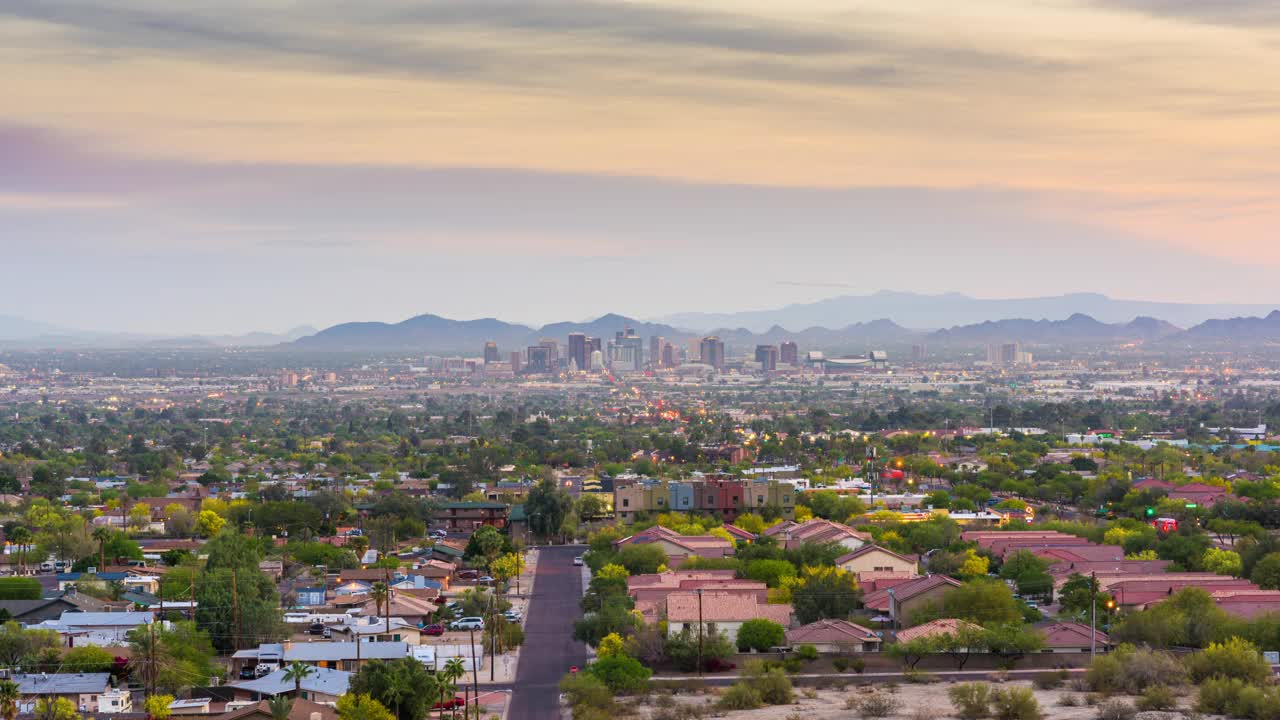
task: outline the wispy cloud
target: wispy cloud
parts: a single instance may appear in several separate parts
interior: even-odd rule
[[[1280,4],[1273,0],[1092,0],[1098,6],[1132,10],[1155,16],[1186,20],[1209,24],[1255,28],[1261,25],[1280,25]]]

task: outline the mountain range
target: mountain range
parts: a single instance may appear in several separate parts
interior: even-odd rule
[[[60,347],[177,348],[253,347],[313,351],[395,351],[479,354],[485,342],[494,341],[505,354],[550,337],[563,344],[570,333],[579,332],[607,340],[628,326],[645,339],[659,335],[672,342],[685,342],[713,333],[736,349],[793,340],[803,347],[831,351],[856,351],[918,342],[942,346],[968,346],[1015,341],[1036,344],[1101,344],[1121,342],[1239,343],[1280,341],[1280,311],[1268,306],[1234,305],[1202,305],[1121,300],[1090,294],[1008,300],[983,300],[957,294],[925,295],[884,291],[867,296],[847,296],[775,310],[722,315],[693,313],[674,315],[662,321],[646,321],[611,313],[585,322],[559,322],[537,327],[494,319],[456,320],[425,313],[397,323],[357,322],[338,324],[319,331],[305,326],[282,333],[252,333],[234,336],[188,335],[167,336],[70,330],[11,316],[0,316],[0,350]]]
[[[660,318],[659,322],[698,331],[727,327],[748,329],[754,332],[763,332],[772,327],[842,327],[848,324],[888,318],[905,327],[933,330],[1000,320],[1024,318],[1058,320],[1082,313],[1104,323],[1125,323],[1140,317],[1159,318],[1183,329],[1212,319],[1245,316],[1264,316],[1280,305],[1208,304],[1174,303],[1117,299],[1095,293],[1079,293],[1057,296],[1005,299],[981,299],[957,293],[931,295],[892,291],[882,291],[868,295],[847,295],[804,304],[794,304],[778,309],[721,314],[681,313]]]

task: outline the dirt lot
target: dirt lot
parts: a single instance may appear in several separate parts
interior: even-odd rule
[[[858,717],[857,711],[846,709],[846,703],[850,698],[876,692],[892,695],[898,702],[898,709],[889,717],[905,720],[939,720],[954,716],[947,690],[953,683],[940,682],[927,684],[904,684],[896,687],[850,686],[844,689],[824,689],[798,688],[794,705],[767,707],[755,710],[722,713],[711,707],[716,699],[715,688],[700,694],[681,694],[664,698],[659,692],[652,695],[648,701],[635,707],[638,717],[653,720],[682,716],[663,708],[672,702],[705,706],[707,713],[736,720],[780,720],[784,718],[802,720],[847,720]],[[1046,720],[1095,720],[1098,711],[1084,702],[1089,694],[1065,690],[1034,690]],[[1078,705],[1066,706],[1059,704],[1062,696],[1072,696]],[[1193,695],[1178,699],[1182,710],[1195,700]],[[1003,684],[995,683],[993,687],[1017,685],[1031,687],[1029,682],[1012,682]],[[1132,704],[1135,698],[1120,698]]]

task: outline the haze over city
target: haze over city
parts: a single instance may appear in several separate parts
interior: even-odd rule
[[[162,3],[143,0],[0,3],[0,73],[7,79],[0,123],[0,307],[7,314],[65,327],[138,332],[234,333],[371,319],[394,321],[422,312],[540,323],[617,311],[642,319],[693,311],[739,311],[887,289],[1009,297],[1092,291],[1130,299],[1272,303],[1279,215],[1280,16],[1272,2],[1195,3],[1172,0],[941,1],[667,3],[539,1]]]

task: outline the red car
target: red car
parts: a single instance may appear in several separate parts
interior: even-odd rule
[[[422,631],[425,635],[432,636],[442,636],[445,632],[445,627],[441,624],[428,624],[423,627]]]
[[[462,695],[456,695],[452,698],[433,704],[432,709],[452,709],[465,707],[466,702]]]

